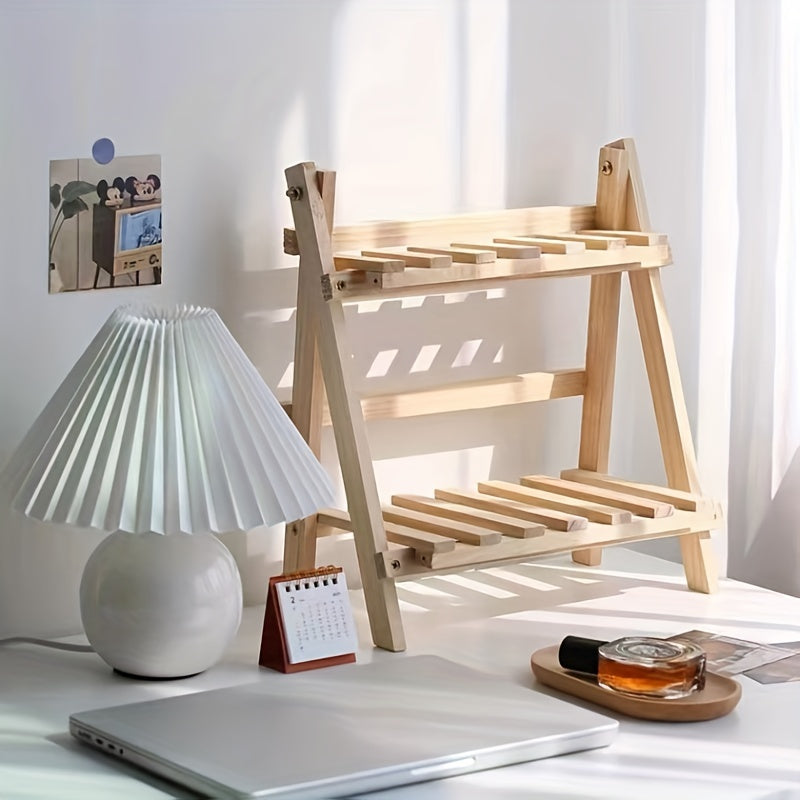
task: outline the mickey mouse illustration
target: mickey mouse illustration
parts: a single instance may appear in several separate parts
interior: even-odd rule
[[[120,177],[115,177],[110,186],[105,179],[98,181],[96,189],[101,205],[109,207],[120,207],[123,203],[123,194],[125,190],[125,181]]]
[[[124,188],[129,194],[133,203],[151,202],[156,200],[156,193],[161,185],[159,177],[154,174],[149,174],[146,179],[141,180],[133,176],[128,177],[124,184]]]

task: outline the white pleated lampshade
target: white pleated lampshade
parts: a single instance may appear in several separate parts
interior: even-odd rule
[[[110,316],[32,427],[7,466],[16,508],[35,519],[111,531],[174,533],[226,532],[305,517],[332,501],[333,490],[325,472],[259,374],[213,309],[185,307],[166,312],[148,308],[121,307]]]

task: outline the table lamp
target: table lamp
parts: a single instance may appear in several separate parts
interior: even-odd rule
[[[220,659],[241,621],[242,587],[236,562],[215,534],[306,517],[332,501],[333,491],[326,473],[215,310],[187,306],[168,311],[127,306],[114,311],[67,376],[10,459],[4,478],[10,481],[13,507],[34,519],[110,531],[87,560],[80,585],[80,610],[85,632],[96,653],[118,672],[145,678],[176,678],[202,672]]]

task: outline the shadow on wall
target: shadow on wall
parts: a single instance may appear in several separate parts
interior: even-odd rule
[[[250,59],[240,52],[243,69],[225,102],[237,133],[225,146],[241,153],[240,158],[228,151],[219,156],[216,190],[210,191],[206,174],[197,174],[198,197],[204,197],[208,208],[202,218],[215,220],[214,230],[203,232],[219,258],[209,260],[219,265],[217,306],[236,338],[260,368],[259,353],[273,366],[277,348],[292,353],[285,336],[272,343],[272,332],[264,339],[264,320],[272,321],[275,310],[295,305],[296,270],[275,269],[288,263],[282,252],[282,229],[291,219],[289,202],[283,195],[285,163],[315,158],[322,168],[332,159],[332,105],[334,101],[334,36],[349,0],[307,1],[305,14],[291,4],[276,3],[270,10],[268,25],[259,25],[256,35],[263,59]],[[273,369],[261,373],[272,389],[278,384]],[[250,69],[251,62],[259,65],[259,70]]]
[[[800,596],[800,485],[800,449],[795,454],[780,486],[766,509],[763,519],[748,544],[743,530],[730,538],[731,563],[730,574],[735,577],[787,594]],[[733,517],[730,523],[732,527],[736,523]],[[731,506],[732,518],[734,510]]]

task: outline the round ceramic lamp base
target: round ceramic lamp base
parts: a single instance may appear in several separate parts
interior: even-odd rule
[[[138,677],[163,679],[189,676],[204,671],[218,661],[238,631],[242,610],[242,589],[238,568],[228,549],[212,534],[133,534],[117,531],[102,541],[89,558],[80,584],[80,610],[86,636],[98,655],[117,671]]]

